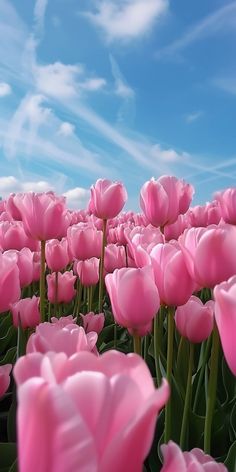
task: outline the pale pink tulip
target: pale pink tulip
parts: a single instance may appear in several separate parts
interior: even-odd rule
[[[74,285],[76,280],[76,276],[74,276],[72,271],[67,271],[63,273],[58,272],[58,278],[57,301],[59,303],[68,303],[73,300],[76,294],[76,289],[75,291]],[[46,275],[47,284],[48,292],[47,290],[48,300],[52,303],[56,303],[56,273]]]
[[[122,326],[126,327],[133,331],[141,328],[149,323],[155,316],[159,308],[160,304],[158,291],[155,285],[152,268],[147,266],[140,269],[138,268],[127,268],[117,269],[111,274],[106,275],[105,280],[106,287],[111,301],[112,309],[116,322]]]
[[[22,222],[18,221],[0,221],[0,246],[3,251],[11,249],[21,250],[22,248],[27,247],[32,250],[38,250],[39,246],[39,242],[26,235],[26,233]]]
[[[235,344],[236,322],[236,275],[229,279],[229,280],[218,285],[214,288],[215,310],[215,317],[218,329],[225,358],[228,365],[230,369],[236,377],[236,353]]]
[[[112,244],[108,244],[105,248],[104,268],[106,273],[111,273],[116,269],[126,267],[126,260],[125,247],[120,245]]]
[[[97,284],[99,280],[99,259],[94,257],[91,258],[86,260],[76,262],[75,266],[76,268],[76,272],[78,275],[81,282],[84,286],[92,286]]]
[[[5,252],[4,254],[7,255],[11,255],[15,260],[17,265],[19,269],[19,276],[20,284],[21,288],[25,287],[31,284],[31,283],[33,279],[33,259],[34,255],[33,253],[29,248],[25,247],[19,251],[15,250],[10,250]]]
[[[177,329],[181,335],[185,337],[190,341],[194,343],[199,343],[203,341],[209,337],[212,331],[214,322],[214,302],[211,300],[204,305],[200,299],[195,296],[191,296],[187,303],[177,308],[175,314],[175,322]]]
[[[11,304],[10,309],[12,314],[13,320],[13,325],[17,328],[20,324],[24,328],[33,328],[37,326],[40,322],[39,301],[39,297],[34,296],[31,298],[24,298],[13,304]]]
[[[68,252],[68,242],[66,238],[63,238],[61,241],[54,239],[49,240],[46,244],[45,252],[46,258],[46,262],[50,270],[54,272],[58,272],[66,268],[70,260]]]
[[[19,270],[16,261],[15,255],[7,254],[9,255],[0,253],[0,313],[7,311],[10,307],[10,304],[16,302],[20,297],[20,289]]]
[[[236,188],[227,188],[227,189],[220,192],[217,192],[214,196],[215,199],[219,202],[221,213],[223,220],[227,223],[236,224]]]
[[[10,364],[0,365],[0,399],[6,392],[10,384],[10,373],[12,369],[12,365]]]
[[[110,219],[115,217],[119,214],[123,207],[127,199],[127,194],[126,190],[124,186],[121,182],[113,182],[109,180],[105,179],[98,179],[95,184],[91,188],[91,196],[89,206],[90,211],[99,218],[104,219]]]
[[[101,254],[102,236],[102,231],[98,230],[94,225],[90,225],[86,223],[79,223],[78,225],[74,225],[68,228],[67,234],[69,247],[71,253],[73,257],[79,260],[85,260],[90,258],[95,257],[99,258]]]
[[[84,315],[80,314],[85,332],[88,333],[92,331],[97,333],[99,335],[102,330],[104,326],[105,318],[103,313],[95,314],[94,312],[90,312]]]
[[[168,444],[164,444],[161,446],[161,450],[164,457],[163,467],[161,468],[161,472],[227,472],[227,468],[221,463],[217,463],[210,455],[204,453],[201,449],[195,448],[188,452],[182,452],[179,446],[172,441],[169,441]]]
[[[126,355],[117,351],[109,351],[99,357],[87,352],[81,352],[68,359],[64,354],[36,355],[28,355],[20,358],[15,366],[14,374],[18,387],[18,405],[17,422],[19,453],[19,467],[22,472],[80,472],[124,472],[128,468],[129,472],[141,472],[153,440],[157,415],[169,399],[169,387],[165,379],[159,389],[155,388],[148,368],[143,360],[135,354]]]
[[[193,187],[182,180],[178,180],[176,177],[170,176],[161,176],[158,180],[152,179],[146,182],[141,189],[140,196],[140,206],[148,221],[154,226],[163,227],[167,224],[170,224],[175,222],[180,214],[184,214],[188,210],[194,191]]]

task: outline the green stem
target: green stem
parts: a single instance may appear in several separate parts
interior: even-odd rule
[[[45,320],[45,248],[46,242],[42,240],[41,243],[41,254],[40,273],[40,308],[41,322],[44,322]]]
[[[91,312],[92,310],[92,301],[93,287],[91,286],[89,287],[88,288],[88,292],[87,290],[88,298],[88,312]]]
[[[58,273],[56,270],[55,275],[55,300],[54,311],[55,317],[59,318],[58,317]]]
[[[193,404],[193,412],[195,412],[196,413],[199,400],[200,392],[202,386],[204,374],[205,374],[205,368],[209,355],[210,348],[211,342],[211,337],[210,335],[205,346],[202,343],[200,358],[202,358],[199,362],[199,368],[201,368],[201,370],[199,376]]]
[[[191,402],[192,384],[193,358],[194,360],[194,344],[190,342],[189,358],[188,373],[186,389],[184,408],[183,415],[181,430],[180,437],[180,446],[182,450],[184,449],[185,445],[185,441],[187,430],[188,421],[189,415],[189,411]]]
[[[174,330],[174,308],[172,307],[168,307],[168,329],[167,352],[167,375],[166,377],[170,387],[171,388],[172,367],[173,361],[173,352]],[[171,437],[171,401],[169,400],[165,408],[165,420],[164,439],[164,443],[167,443]]]
[[[100,262],[99,271],[99,305],[98,309],[100,314],[102,312],[103,304],[103,297],[104,279],[103,275],[104,269],[104,260],[106,241],[106,234],[107,220],[105,219],[103,219],[103,231],[102,246]]]
[[[133,341],[134,351],[135,353],[140,355],[141,357],[141,337],[139,335],[135,334],[133,334]]]
[[[75,307],[75,313],[77,317],[77,324],[79,319],[80,310],[82,295],[82,284],[80,280],[79,281],[77,287],[77,291]]]
[[[218,369],[219,347],[220,346],[218,329],[217,329],[216,323],[213,330],[212,343],[211,355],[210,364],[210,369],[208,389],[207,403],[206,412],[204,432],[204,451],[210,455],[211,449],[211,441],[212,423],[215,404],[216,397],[217,379]]]
[[[145,335],[143,343],[144,344],[143,347],[143,357],[145,362],[147,363],[148,356],[149,342],[149,335],[147,335],[149,334]]]
[[[115,321],[114,324],[114,349],[117,349],[117,325]]]
[[[161,373],[159,361],[160,353],[160,344],[159,334],[160,330],[159,329],[160,327],[158,322],[160,313],[157,313],[154,319],[154,348],[155,364],[156,374],[157,386],[160,386],[161,384]]]

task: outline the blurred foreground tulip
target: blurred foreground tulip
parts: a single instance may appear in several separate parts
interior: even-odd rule
[[[201,449],[195,448],[188,452],[182,452],[178,445],[173,442],[174,441],[169,441],[168,444],[162,444],[161,449],[164,459],[163,467],[161,468],[161,472],[227,472],[227,468],[221,463],[217,463],[210,455],[204,453]]]

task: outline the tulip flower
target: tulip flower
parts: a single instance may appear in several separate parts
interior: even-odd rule
[[[33,354],[21,357],[16,364],[14,374],[18,389],[18,403],[17,422],[19,461],[19,469],[23,472],[43,472],[47,470],[61,472],[69,471],[73,472],[86,471],[119,472],[127,470],[131,472],[141,472],[152,443],[158,413],[169,399],[169,388],[165,379],[159,389],[155,388],[148,368],[142,358],[134,354],[126,355],[117,351],[110,351],[98,357],[88,352],[81,352],[68,359],[64,354],[37,355]]]
[[[68,271],[63,273],[58,272],[58,278],[57,295],[56,292],[56,276],[55,278],[56,273],[48,274],[46,278],[47,282],[48,292],[48,300],[52,303],[68,303],[75,297],[76,293],[74,286],[76,280],[76,276],[74,276],[72,271]]]
[[[104,326],[105,318],[103,313],[95,314],[94,312],[90,312],[84,315],[80,314],[85,332],[88,333],[92,331],[97,333],[99,335],[102,330]]]
[[[227,188],[226,190],[219,192],[215,193],[214,197],[219,203],[222,219],[227,223],[236,224],[236,188]]]
[[[68,252],[68,242],[66,238],[63,238],[61,241],[54,239],[49,240],[46,244],[45,253],[46,261],[48,266],[51,271],[57,272],[62,270],[66,267],[70,260]]]
[[[10,373],[12,369],[12,365],[10,364],[6,364],[4,365],[0,365],[0,399],[6,392],[10,384]]]
[[[0,314],[10,309],[10,304],[16,302],[20,297],[20,289],[19,270],[17,265],[15,256],[10,254],[4,254],[0,253]]]
[[[21,288],[25,287],[31,284],[33,279],[33,260],[34,254],[29,248],[25,247],[19,251],[15,250],[13,250],[5,251],[4,255],[11,255],[16,262],[17,265],[19,269],[19,276],[20,284]]]
[[[141,189],[140,196],[140,206],[148,221],[154,226],[163,227],[167,224],[170,224],[175,222],[180,214],[184,214],[188,210],[194,191],[193,187],[182,180],[178,180],[176,177],[170,176],[161,176],[158,180],[152,179],[146,182]]]
[[[91,258],[86,260],[76,262],[75,267],[76,265],[76,272],[78,275],[81,283],[85,286],[89,287],[97,284],[99,279],[99,259],[94,257]]]
[[[22,248],[27,247],[33,251],[39,249],[39,243],[29,236],[27,236],[22,222],[18,221],[0,221],[0,245],[1,249],[5,251],[11,249],[17,250],[21,250]]]
[[[195,343],[199,343],[203,341],[208,338],[212,331],[214,322],[214,317],[213,313],[214,309],[214,302],[211,300],[204,305],[199,298],[195,296],[191,296],[187,303],[181,306],[178,306],[175,313],[175,323],[177,328],[181,335],[187,338],[191,342]]]
[[[119,214],[123,207],[127,199],[127,194],[126,190],[124,186],[121,182],[112,182],[106,179],[98,179],[96,183],[91,188],[91,196],[89,206],[90,211],[96,216],[101,219],[110,219],[115,217]]]
[[[210,471],[219,472],[227,472],[227,468],[221,463],[217,463],[210,455],[204,453],[201,449],[195,448],[188,452],[182,452],[178,445],[173,442],[174,441],[169,441],[168,444],[161,445],[161,449],[164,459],[163,467],[161,468],[161,472],[206,472]]]
[[[126,267],[126,257],[125,250],[124,246],[113,244],[109,244],[105,247],[104,268],[106,273],[111,273],[116,269]]]
[[[10,309],[12,313],[13,319],[13,325],[17,328],[20,324],[24,328],[33,328],[37,326],[40,322],[39,301],[39,297],[34,296],[31,298],[24,298],[13,304],[11,304]]]
[[[102,231],[98,230],[94,225],[90,225],[83,223],[79,223],[78,225],[74,225],[68,228],[67,235],[68,239],[69,249],[73,257],[79,260],[85,260],[90,258],[95,257],[99,258],[101,256],[102,236]]]

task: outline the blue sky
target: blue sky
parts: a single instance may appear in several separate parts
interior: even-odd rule
[[[68,204],[73,208],[86,206],[91,185],[99,177],[121,180],[125,183],[129,196],[128,208],[138,210],[139,191],[143,183],[152,177],[168,174],[183,178],[195,186],[194,204],[208,202],[216,190],[235,186],[236,172],[236,1],[218,0],[84,0],[0,0],[0,157],[1,161],[0,194],[4,197],[10,192],[53,189],[68,196]]]

